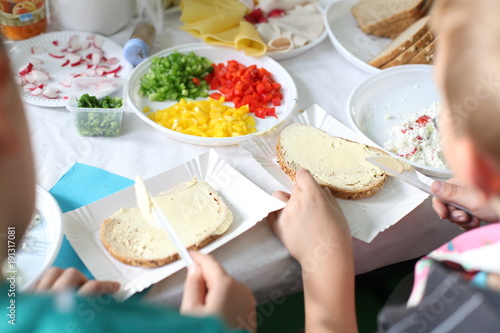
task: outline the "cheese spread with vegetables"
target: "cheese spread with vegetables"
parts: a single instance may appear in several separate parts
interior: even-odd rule
[[[384,148],[399,156],[407,159],[412,162],[423,165],[441,169],[447,169],[447,165],[443,156],[439,134],[435,125],[435,121],[438,117],[442,107],[441,102],[436,102],[421,112],[413,114],[404,122],[389,129],[393,139],[388,141],[384,144]]]

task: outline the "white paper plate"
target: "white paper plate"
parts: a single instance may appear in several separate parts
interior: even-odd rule
[[[350,226],[352,236],[369,243],[381,232],[396,223],[424,201],[429,195],[413,187],[396,179],[389,177],[383,188],[378,193],[371,197],[357,200],[337,200]],[[265,134],[240,142],[240,146],[251,153],[253,157],[268,173],[279,181],[282,185],[291,190],[294,184],[277,163],[276,150],[276,142],[282,130],[288,125],[294,123],[310,124],[332,135],[367,144],[371,144],[368,140],[347,127],[335,119],[315,104],[304,112],[289,120],[274,132]],[[427,183],[431,180],[420,174],[421,179]]]
[[[325,15],[325,25],[332,43],[339,53],[349,62],[355,66],[368,73],[376,73],[381,70],[367,63],[383,50],[392,41],[388,38],[383,38],[370,35],[365,33],[360,29],[356,20],[351,11],[352,6],[360,0],[343,0],[331,4],[327,7]]]
[[[302,54],[313,48],[322,42],[326,38],[328,34],[326,29],[324,25],[323,31],[315,40],[299,48],[295,48],[289,51],[283,52],[267,52],[266,55],[276,60],[281,60],[291,58]],[[317,7],[319,12],[324,16],[325,12],[322,7],[318,5]]]
[[[192,51],[199,55],[207,58],[215,63],[224,62],[231,60],[235,60],[247,66],[255,64],[260,68],[264,68],[273,74],[274,80],[281,84],[283,98],[282,105],[276,108],[277,119],[273,117],[266,117],[266,119],[255,118],[257,123],[257,132],[267,131],[280,123],[295,109],[297,102],[297,90],[294,81],[285,69],[278,63],[274,60],[268,57],[262,57],[256,58],[247,56],[243,53],[229,48],[217,47],[199,43],[195,44],[189,44],[170,48],[153,55],[153,57],[160,57],[168,55],[176,50],[181,53],[188,53]],[[140,80],[144,74],[148,72],[151,64],[151,57],[150,57],[137,66],[132,72],[129,79],[128,95],[129,105],[133,110],[137,116],[161,133],[172,138],[185,142],[198,145],[213,146],[224,146],[237,144],[240,141],[255,135],[256,133],[237,137],[215,138],[209,138],[190,135],[177,132],[162,126],[149,119],[143,111],[143,107],[148,106],[154,111],[166,108],[176,103],[176,101],[156,102],[151,102],[147,96],[139,96]],[[227,105],[234,105],[231,102]]]
[[[433,78],[434,65],[403,65],[383,70],[370,77],[353,90],[348,101],[347,111],[353,128],[358,132],[362,134],[377,146],[383,149],[385,142],[392,139],[389,129],[407,120],[407,116],[421,111],[441,99]],[[435,168],[414,163],[409,161],[413,165],[421,172],[431,177],[448,178],[452,176],[452,172],[448,170]]]
[[[59,84],[69,75],[75,73],[79,73],[86,69],[86,65],[81,65],[74,67],[68,66],[60,67],[64,59],[57,59],[50,56],[46,53],[34,55],[30,49],[35,46],[40,46],[48,50],[59,51],[64,47],[72,36],[76,35],[82,40],[89,36],[95,36],[103,41],[102,48],[107,58],[115,57],[119,59],[122,68],[118,73],[120,77],[126,78],[132,70],[132,65],[127,62],[123,57],[122,52],[122,47],[106,37],[92,33],[67,31],[47,33],[18,43],[10,50],[11,67],[14,73],[18,73],[20,69],[27,65],[31,58],[37,58],[43,61],[40,69],[49,74],[50,78],[46,85],[57,87],[61,91],[59,99],[49,99],[42,96],[33,96],[20,89],[22,100],[27,103],[39,106],[50,107],[62,107],[66,106],[66,99],[63,97],[69,95],[70,87],[65,87]],[[86,56],[85,51],[80,51],[79,55]],[[58,46],[53,45],[52,41],[58,41]]]
[[[133,185],[110,196],[73,211],[64,214],[64,232],[75,250],[93,275],[99,280],[113,280],[121,283],[121,289],[115,296],[118,300],[123,300],[182,269],[185,265],[183,261],[179,260],[165,266],[153,269],[129,266],[120,262],[111,256],[102,244],[99,233],[102,222],[121,208],[137,207]],[[283,208],[284,203],[266,193],[249,180],[239,173],[227,163],[213,150],[209,151],[183,164],[144,181],[153,196],[158,194],[183,182],[192,180],[194,176],[209,183],[221,196],[233,213],[234,219],[228,231],[212,243],[201,249],[202,253],[208,253],[223,245],[249,229],[273,211]]]
[[[36,204],[35,208],[36,212],[40,217],[40,221],[27,231],[20,243],[15,257],[16,281],[18,287],[20,291],[30,290],[49,266],[52,264],[58,253],[62,242],[62,213],[58,204],[51,194],[42,187],[37,185],[36,188]],[[14,269],[7,263],[6,270],[7,274]],[[20,237],[20,235],[15,236]]]

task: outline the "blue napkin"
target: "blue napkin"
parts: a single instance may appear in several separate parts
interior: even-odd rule
[[[134,184],[133,180],[111,173],[102,169],[79,163],[75,163],[71,169],[67,171],[49,192],[53,195],[59,204],[63,213],[74,210],[98,200]],[[88,278],[94,278],[72,247],[65,236],[64,238],[59,253],[52,265],[63,268],[73,267],[78,269],[84,273]]]

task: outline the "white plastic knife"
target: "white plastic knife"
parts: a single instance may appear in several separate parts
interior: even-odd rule
[[[450,202],[439,197],[432,191],[430,186],[424,183],[419,179],[417,174],[412,166],[407,163],[388,156],[373,156],[371,157],[367,157],[366,160],[374,165],[387,172],[391,176],[398,178],[403,181],[413,186],[418,189],[435,197],[441,201],[458,209],[464,211],[473,216],[473,214],[471,211],[464,207],[455,203]]]
[[[181,241],[170,222],[151,196],[143,181],[140,177],[136,176],[135,183],[135,190],[137,203],[141,213],[148,223],[161,226],[165,230],[167,231],[172,242],[178,250],[180,256],[185,262],[187,267],[191,266],[194,262],[187,249]]]

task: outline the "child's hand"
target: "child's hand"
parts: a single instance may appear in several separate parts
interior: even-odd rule
[[[35,287],[35,293],[48,292],[55,292],[67,289],[72,289],[76,288],[78,290],[78,294],[86,296],[107,294],[117,292],[121,286],[118,282],[110,281],[104,281],[90,280],[81,272],[74,268],[62,269],[58,267],[50,267],[38,282]]]
[[[300,170],[296,175],[296,184],[292,190],[291,195],[283,192],[277,192],[272,195],[288,203],[281,212],[269,214],[268,219],[273,230],[283,243],[293,257],[303,264],[306,258],[316,258],[320,252],[329,254],[333,251],[341,251],[340,246],[350,245],[350,231],[342,211],[328,189],[322,189],[307,170]]]
[[[256,303],[250,288],[246,285],[237,281],[227,274],[222,267],[213,257],[199,253],[200,252],[190,251],[195,264],[189,268],[185,283],[184,293],[181,305],[181,313],[191,315],[214,315],[223,318],[230,328],[243,328],[255,333],[256,327],[256,317],[255,312]]]
[[[453,178],[445,182],[434,182],[431,187],[434,193],[438,195],[442,198],[465,207],[474,213],[474,217],[467,213],[452,206],[448,205],[433,197],[433,208],[439,217],[443,219],[447,219],[458,226],[462,229],[467,230],[479,227],[481,220],[489,223],[494,222],[498,222],[500,219],[498,215],[480,193],[470,188],[465,187],[457,184],[457,179]]]

